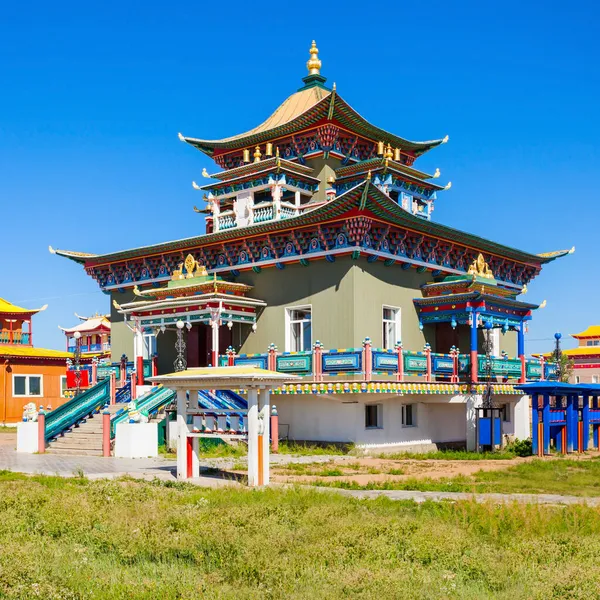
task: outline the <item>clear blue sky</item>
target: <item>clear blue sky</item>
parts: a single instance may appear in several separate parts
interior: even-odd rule
[[[434,217],[440,222],[536,253],[577,246],[576,254],[550,264],[529,287],[528,302],[548,300],[547,308],[537,312],[529,332],[527,352],[548,348],[555,329],[571,334],[600,321],[598,313],[598,194],[596,184],[600,157],[598,9],[594,2],[450,2],[446,1],[341,3],[66,2],[3,3],[0,30],[0,201],[2,215],[0,296],[28,306],[50,305],[34,322],[35,345],[61,348],[65,342],[57,327],[75,323],[74,312],[108,311],[109,301],[78,265],[49,254],[47,245],[90,252],[111,251],[203,233],[203,219],[191,210],[202,196],[191,188],[191,180],[200,180],[202,168],[216,169],[208,158],[177,140],[177,133],[207,138],[231,135],[255,126],[301,85],[311,39],[317,39],[324,74],[350,104],[373,123],[409,139],[422,140],[450,135],[450,142],[419,160],[417,165],[428,171],[440,166],[443,181],[452,180],[453,188],[439,196]]]

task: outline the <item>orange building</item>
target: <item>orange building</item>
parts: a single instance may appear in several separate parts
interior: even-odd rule
[[[68,399],[63,395],[66,388],[66,358],[72,358],[73,353],[34,347],[31,322],[33,315],[47,308],[33,309],[22,308],[0,298],[0,421],[5,424],[21,421],[24,405],[32,401],[38,406],[56,408]]]

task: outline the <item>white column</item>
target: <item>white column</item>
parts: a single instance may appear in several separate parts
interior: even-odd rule
[[[248,420],[247,424],[248,442],[248,486],[258,486],[258,391],[254,388],[248,388]]]
[[[262,428],[263,472],[263,485],[269,485],[270,463],[270,391],[267,389],[261,389],[259,393],[258,404]]]
[[[192,478],[196,478],[200,476],[199,450],[199,438],[194,436],[193,441],[192,467]]]
[[[523,396],[515,403],[513,412],[514,424],[514,433],[516,439],[523,440],[528,439],[531,435],[531,421],[530,396]]]
[[[187,439],[188,427],[186,422],[187,420],[187,398],[185,390],[177,390],[177,430],[178,434],[177,443],[177,479],[187,479],[187,462],[186,458],[187,446]]]
[[[477,448],[477,439],[476,435],[477,421],[477,413],[476,408],[482,405],[482,395],[468,395],[466,405],[466,442],[468,451],[475,451]]]
[[[217,319],[211,322],[212,336],[212,344],[211,361],[213,367],[218,367],[219,343],[219,321],[217,316]]]
[[[134,344],[134,368],[137,368],[137,357],[143,356],[143,336],[142,329],[139,323],[136,323],[135,331]]]

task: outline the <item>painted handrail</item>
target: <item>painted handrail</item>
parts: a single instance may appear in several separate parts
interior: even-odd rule
[[[117,389],[115,396],[115,403],[126,403],[131,401],[131,379],[128,379],[126,384],[120,388]]]
[[[106,379],[75,397],[54,410],[47,413],[45,423],[45,439],[49,440],[55,437],[64,431],[74,426],[94,412],[109,403],[110,399],[110,380]]]
[[[153,388],[143,396],[136,401],[138,411],[144,411],[150,414],[157,412],[162,408],[174,400],[176,396],[176,392],[168,388],[158,386]],[[111,440],[115,437],[117,424],[127,421],[129,413],[126,409],[117,412],[111,420]]]
[[[407,377],[415,377],[424,378],[428,381],[469,381],[471,373],[471,359],[469,354],[459,354],[457,348],[446,354],[432,352],[427,344],[424,351],[403,350],[399,345],[396,349],[371,348],[368,337],[362,348],[333,349],[324,350],[318,341],[313,351],[295,352],[279,352],[273,343],[267,353],[236,355],[232,349],[227,350],[229,354],[219,357],[219,364],[253,366],[322,380],[323,376],[359,375],[369,380],[375,375],[396,375],[396,380],[403,380]],[[520,379],[522,375],[522,362],[520,358],[512,358],[504,357],[492,357],[492,376],[507,379]],[[555,365],[532,358],[525,360],[525,380],[539,379],[544,368],[544,379],[552,379],[556,371]],[[477,368],[478,381],[486,377],[486,357],[479,354]]]

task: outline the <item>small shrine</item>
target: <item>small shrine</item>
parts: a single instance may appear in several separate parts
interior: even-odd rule
[[[81,323],[69,328],[58,327],[65,333],[67,350],[69,352],[75,352],[78,343],[79,349],[82,355],[92,355],[102,359],[110,357],[111,345],[111,324],[109,315],[101,315],[97,313],[92,316],[86,317],[75,314]]]
[[[253,287],[242,283],[226,281],[215,273],[208,275],[206,268],[190,254],[174,269],[171,279],[166,286],[141,290],[136,286],[133,293],[140,299],[122,305],[114,301],[115,308],[133,323],[136,336],[142,336],[145,331],[156,335],[171,330],[186,328],[188,332],[188,347],[192,342],[191,338],[199,338],[206,350],[206,355],[187,353],[186,365],[192,367],[212,365],[217,366],[219,352],[223,353],[232,342],[234,324],[239,335],[247,335],[256,328],[257,315],[266,302],[245,296]],[[227,325],[222,330],[220,325]],[[211,333],[209,340],[208,329]]]

